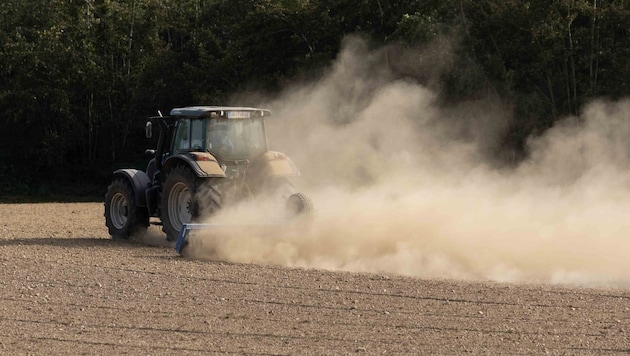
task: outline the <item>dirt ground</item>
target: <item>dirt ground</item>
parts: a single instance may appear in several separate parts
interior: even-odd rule
[[[102,203],[79,203],[75,204],[26,204],[0,205],[0,354],[271,354],[275,355],[328,354],[630,354],[630,289],[593,289],[446,280],[425,280],[387,275],[364,274],[192,260],[180,257],[162,239],[158,227],[151,227],[151,237],[140,243],[111,241],[104,225]]]

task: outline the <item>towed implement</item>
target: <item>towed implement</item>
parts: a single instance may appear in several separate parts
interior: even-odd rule
[[[310,198],[296,190],[291,179],[299,175],[299,170],[285,154],[268,150],[264,119],[272,115],[269,110],[246,107],[196,106],[172,109],[169,116],[150,117],[146,124],[146,137],[152,137],[154,126],[159,126],[159,136],[156,149],[150,149],[145,152],[152,156],[145,171],[134,169],[120,169],[115,171],[105,197],[105,219],[108,230],[113,239],[125,240],[145,232],[149,225],[151,217],[157,217],[169,241],[177,241],[176,250],[181,253],[190,230],[216,227],[216,224],[201,224],[220,209],[254,197],[284,200],[287,211],[293,216],[311,213],[313,207]]]

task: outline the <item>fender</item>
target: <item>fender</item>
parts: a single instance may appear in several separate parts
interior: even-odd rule
[[[300,172],[299,170],[289,157],[282,153],[273,151],[269,151],[260,156],[260,168],[265,175],[269,177],[282,176],[299,176]]]
[[[151,186],[151,182],[145,172],[135,169],[120,169],[113,172],[114,177],[124,177],[131,183],[134,193],[135,201],[137,206],[143,207],[147,207],[146,190]]]
[[[165,171],[169,169],[178,162],[183,162],[189,166],[198,177],[226,177],[225,173],[214,156],[206,152],[191,152],[189,153],[182,153],[169,157],[164,163],[163,168]]]

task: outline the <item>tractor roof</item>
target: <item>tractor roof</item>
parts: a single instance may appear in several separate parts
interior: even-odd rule
[[[173,116],[200,117],[208,117],[215,116],[231,118],[239,118],[262,117],[271,116],[271,112],[269,110],[250,107],[239,107],[217,106],[188,106],[190,107],[175,108],[171,110],[170,115]]]

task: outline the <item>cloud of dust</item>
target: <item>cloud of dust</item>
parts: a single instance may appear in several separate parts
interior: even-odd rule
[[[285,227],[225,229],[190,240],[194,256],[237,262],[275,264],[296,267],[397,274],[428,278],[447,278],[509,282],[535,282],[600,286],[630,286],[630,197],[630,101],[591,103],[579,119],[567,118],[542,136],[529,140],[530,159],[514,169],[498,169],[489,163],[486,152],[496,146],[511,117],[492,99],[479,100],[445,108],[437,104],[436,95],[426,87],[397,77],[389,70],[387,49],[370,50],[362,40],[350,37],[328,74],[314,84],[291,88],[266,105],[275,115],[267,121],[271,148],[287,153],[302,170],[300,189],[313,198],[317,211],[315,219]],[[270,212],[278,210],[258,200],[222,211],[213,222],[254,224],[275,221]]]

